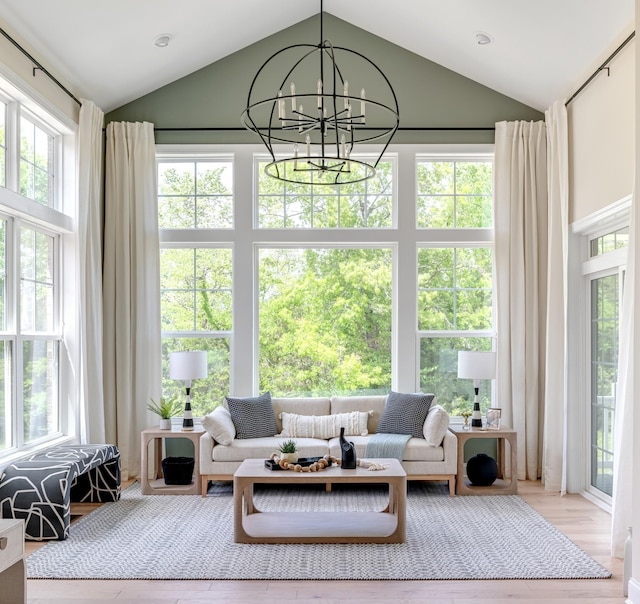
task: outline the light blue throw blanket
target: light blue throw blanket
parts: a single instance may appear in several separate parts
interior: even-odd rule
[[[400,434],[374,433],[368,441],[365,453],[365,458],[395,458],[402,462],[406,444],[412,435]]]

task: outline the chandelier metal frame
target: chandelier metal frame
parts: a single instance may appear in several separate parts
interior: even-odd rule
[[[265,166],[265,174],[281,181],[304,184],[343,184],[363,181],[375,175],[377,166],[399,126],[399,110],[396,94],[388,78],[374,62],[359,52],[333,44],[324,38],[323,9],[321,0],[320,15],[320,44],[294,44],[277,51],[264,62],[254,77],[249,90],[246,109],[242,113],[241,120],[244,127],[258,135],[270,154],[272,161]],[[363,87],[358,98],[349,93],[349,83],[337,62],[336,55],[357,61],[372,74],[377,74],[388,98],[387,103],[367,97]],[[257,98],[259,88],[265,89],[264,79],[274,71],[275,63],[291,53],[295,57],[292,66],[285,71],[279,85],[277,94],[267,98]],[[319,68],[316,90],[297,92],[292,77],[296,73],[305,73],[307,81],[310,70]],[[351,157],[357,145],[376,142],[384,145],[373,161]],[[367,123],[367,107],[378,119],[386,119],[384,126],[377,121],[370,127]],[[278,156],[277,144],[287,144],[292,150],[286,157]],[[306,67],[315,57],[320,58],[310,69]],[[288,94],[282,93],[289,82]]]

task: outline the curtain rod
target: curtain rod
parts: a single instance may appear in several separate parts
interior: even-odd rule
[[[634,30],[622,43],[602,64],[565,103],[565,107],[569,105],[591,82],[601,71],[605,70],[610,71],[608,65],[613,59],[635,36],[635,32]]]
[[[0,28],[0,33],[20,51],[25,56],[35,65],[33,68],[33,75],[35,78],[36,70],[40,70],[48,77],[73,100],[79,105],[81,106],[82,102],[75,96],[56,78],[39,62],[25,49],[4,30],[5,29]]]
[[[153,131],[160,132],[196,132],[200,131],[217,132],[225,132],[236,131],[247,132],[247,129],[243,127],[155,127]],[[495,127],[399,127],[397,131],[495,131]],[[379,130],[373,127],[371,128],[364,128],[360,130]]]

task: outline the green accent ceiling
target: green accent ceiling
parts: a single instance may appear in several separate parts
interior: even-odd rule
[[[324,37],[334,44],[359,52],[377,64],[390,81],[396,93],[400,110],[400,128],[466,128],[493,127],[495,122],[505,120],[542,120],[545,116],[536,110],[326,13],[324,19]],[[158,128],[237,128],[241,126],[240,116],[247,103],[247,96],[253,77],[267,58],[288,45],[302,43],[315,44],[319,42],[319,16],[317,15],[279,32],[121,107],[107,114],[106,121],[150,121]],[[494,139],[494,131],[399,131],[393,139],[393,143],[491,143]],[[192,132],[156,132],[156,143],[255,143],[260,139],[246,131]],[[375,98],[375,82],[357,82],[358,73],[349,73],[349,65],[344,66],[353,91],[365,86],[368,98]]]

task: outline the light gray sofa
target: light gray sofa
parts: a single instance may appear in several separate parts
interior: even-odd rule
[[[288,435],[238,439],[227,410],[220,407],[202,420],[206,430],[200,440],[200,472],[202,483],[202,495],[206,495],[209,480],[230,481],[243,460],[250,458],[268,459],[277,449],[278,444],[289,439]],[[457,444],[455,435],[448,430],[449,416],[442,407],[432,404],[423,425],[426,438],[411,437],[405,448],[402,463],[409,480],[448,481],[450,494],[454,497],[457,466]],[[375,432],[387,400],[387,396],[335,396],[331,398],[272,398],[272,403],[276,421],[278,434],[282,433],[282,413],[298,414],[304,416],[319,416],[355,412],[371,412],[366,419],[366,435],[351,435],[346,438],[355,444],[358,459],[364,458],[367,442]],[[300,457],[315,457],[330,454],[340,459],[339,437],[319,438],[294,437]]]

